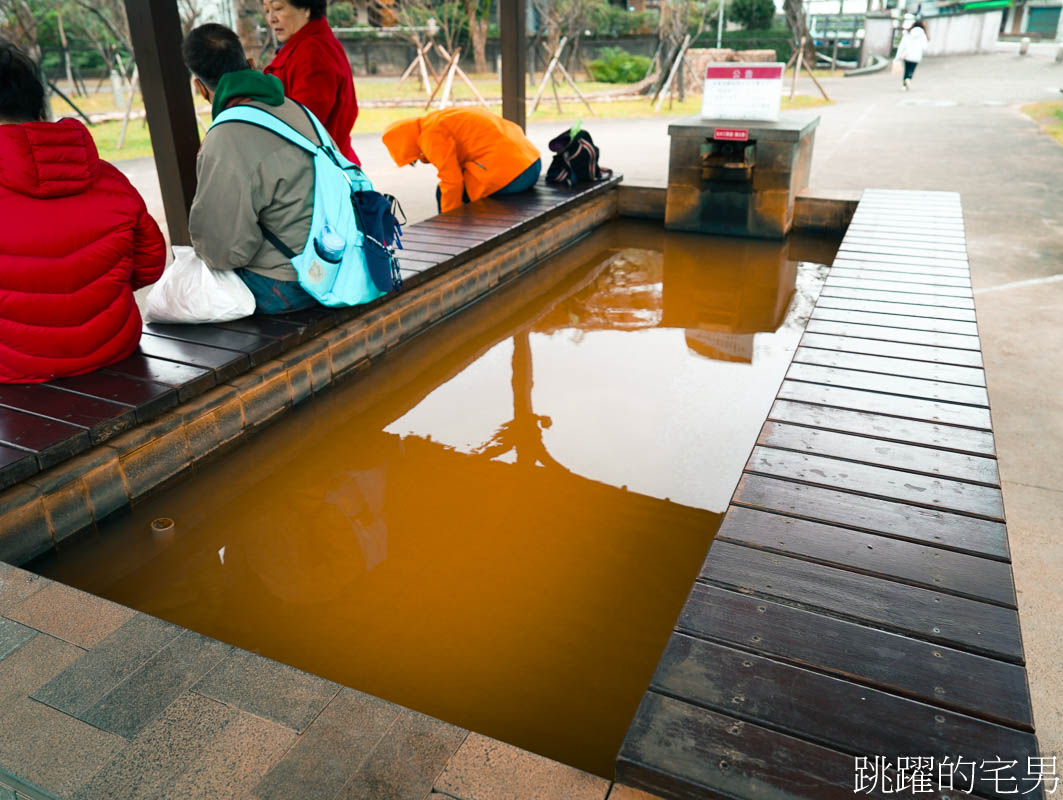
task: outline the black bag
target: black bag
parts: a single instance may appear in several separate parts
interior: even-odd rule
[[[549,147],[555,154],[546,175],[546,182],[573,186],[579,183],[598,181],[603,178],[611,177],[613,170],[600,168],[598,161],[600,152],[587,131],[579,130],[573,137],[569,129],[549,142]]]

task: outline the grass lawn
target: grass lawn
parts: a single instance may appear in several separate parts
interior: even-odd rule
[[[400,88],[396,77],[356,77],[357,94],[363,104],[354,131],[357,135],[381,133],[392,122],[425,113],[422,105],[385,108],[367,107],[366,101],[409,100],[428,101],[419,80],[408,79]],[[656,116],[649,98],[600,101],[591,101],[597,117],[579,100],[562,100],[562,110],[558,111],[553,95],[548,86],[536,111],[528,115],[528,122],[572,122],[581,117],[590,126],[595,118],[652,118]],[[109,161],[148,156],[152,154],[150,138],[144,118],[130,120],[123,150],[116,150],[116,145],[121,125],[120,120],[94,124],[90,129],[102,158]],[[496,113],[501,113],[500,85],[496,75],[473,75],[471,80]],[[111,90],[105,90],[86,97],[72,98],[82,111],[91,114],[115,111]],[[685,102],[663,103],[659,115],[679,116],[698,113],[701,106],[700,94],[689,94]],[[827,104],[817,95],[798,95],[791,102],[784,96],[781,108],[785,110],[815,107]],[[615,92],[624,85],[577,80],[577,87],[586,95]],[[456,100],[473,99],[473,94],[463,82],[456,80],[451,93]],[[60,98],[53,98],[53,107],[57,116],[70,116],[74,113]],[[205,103],[200,102],[201,120],[206,124],[210,115]],[[561,84],[558,91],[563,96],[574,97],[571,87]],[[143,109],[142,101],[138,94],[134,101],[133,109]],[[529,86],[526,92],[530,101],[534,97],[535,87]]]
[[[1054,138],[1058,143],[1063,144],[1063,102],[1057,101],[1051,101],[1030,104],[1023,106],[1021,110],[1038,123],[1043,131]]]

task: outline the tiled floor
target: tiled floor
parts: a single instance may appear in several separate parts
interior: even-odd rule
[[[136,798],[217,798],[377,800],[384,798],[420,800],[430,795],[459,800],[605,800],[612,786],[608,781],[225,644],[4,564],[0,573],[0,800],[35,800],[40,797],[82,800]],[[644,800],[639,794],[613,792],[613,800]]]

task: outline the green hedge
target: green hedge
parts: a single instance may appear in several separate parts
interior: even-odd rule
[[[612,47],[601,50],[600,58],[589,62],[587,66],[593,79],[597,81],[608,83],[634,83],[643,79],[646,75],[651,61],[648,57],[631,54],[618,47]]]

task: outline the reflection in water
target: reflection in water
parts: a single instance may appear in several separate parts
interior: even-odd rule
[[[297,410],[257,437],[103,526],[100,532],[35,564],[41,573],[347,685],[609,777],[616,751],[698,569],[781,378],[821,278],[816,268],[789,261],[784,245],[676,234],[628,222],[601,230],[533,272],[375,363],[373,368]],[[177,520],[173,534],[153,539],[149,521],[164,515]]]

